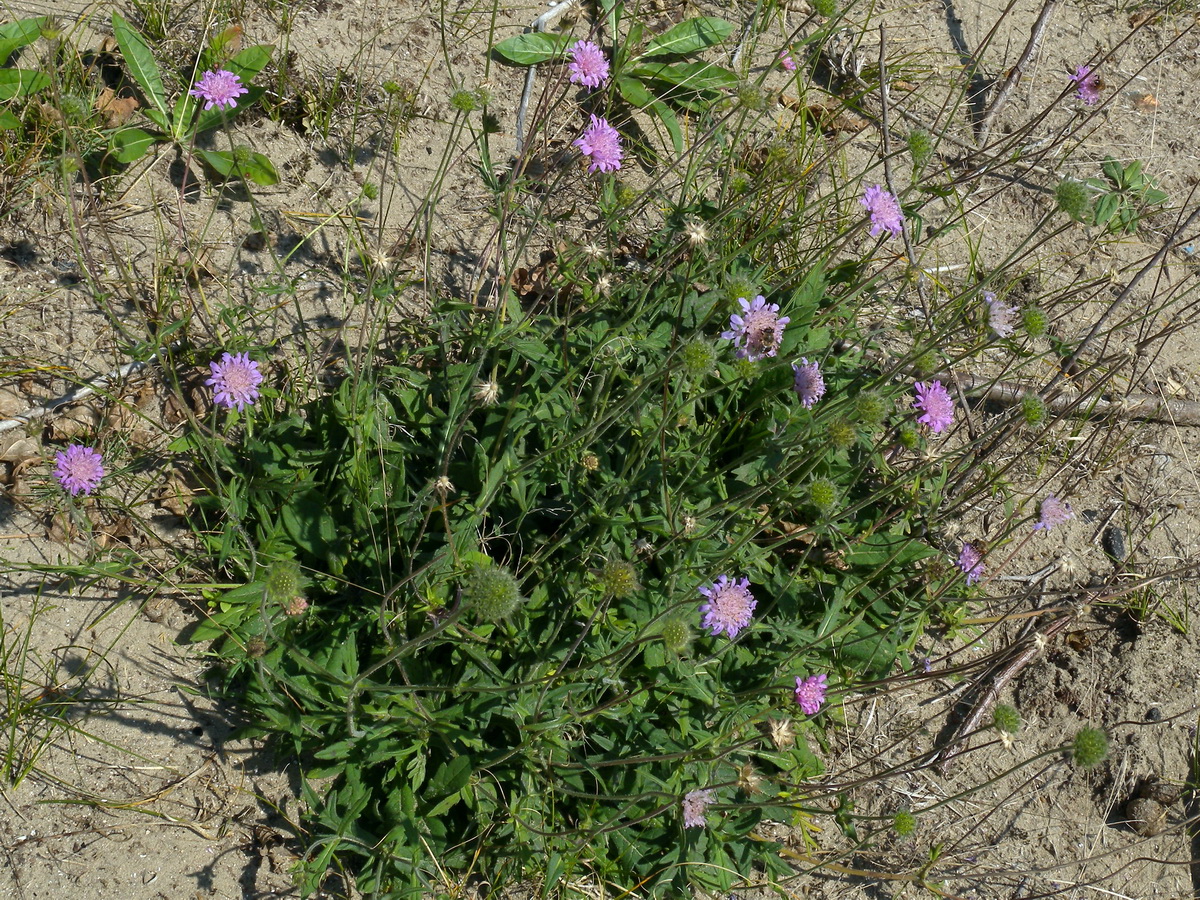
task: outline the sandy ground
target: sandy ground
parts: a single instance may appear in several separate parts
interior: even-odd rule
[[[911,877],[940,849],[925,878],[951,897],[1196,897],[1189,800],[1161,804],[1161,830],[1128,823],[1127,803],[1151,775],[1180,786],[1193,777],[1199,649],[1192,621],[1196,583],[1168,573],[1200,557],[1200,486],[1196,477],[1197,430],[1159,424],[1099,423],[1056,430],[1041,458],[1009,459],[1013,479],[1032,498],[1049,486],[1068,497],[1079,514],[1068,526],[1024,546],[987,586],[993,614],[1049,599],[1080,608],[1077,616],[1002,692],[1027,720],[1013,747],[985,738],[944,777],[923,764],[983,660],[1016,640],[1017,626],[930,634],[908,673],[880,693],[843,695],[846,728],[830,732],[827,787],[872,815],[941,804],[921,815],[913,838],[886,837],[855,853],[830,820],[814,847],[786,834],[796,852],[831,863],[782,888],[796,897],[921,896]],[[6,316],[0,354],[39,368],[0,383],[0,415],[12,416],[126,363],[121,322],[152,314],[148,286],[172,268],[202,260],[206,273],[192,302],[200,321],[216,295],[250,304],[249,324],[260,336],[298,335],[280,351],[280,363],[316,369],[355,339],[364,310],[341,290],[341,272],[372,258],[430,277],[430,289],[472,283],[472,260],[489,239],[483,192],[443,112],[455,82],[489,81],[503,129],[495,146],[509,151],[522,73],[484,65],[487,34],[478,11],[466,5],[438,12],[404,0],[386,7],[323,2],[293,7],[286,45],[275,18],[248,7],[244,40],[276,43],[278,56],[317,83],[339,72],[382,104],[385,79],[406,87],[410,117],[395,147],[382,143],[370,124],[339,113],[325,137],[256,120],[240,137],[271,157],[285,178],[249,202],[206,195],[181,207],[163,162],[75,225],[65,211],[80,200],[44,191],[0,235],[0,288]],[[12,566],[0,586],[7,671],[27,657],[20,695],[34,707],[0,735],[3,762],[29,772],[19,785],[4,787],[0,839],[8,864],[0,875],[0,898],[239,898],[292,896],[289,866],[303,849],[294,770],[253,743],[233,740],[234,713],[209,698],[201,649],[177,642],[200,615],[165,575],[149,595],[109,583],[31,578],[19,566],[81,561],[68,512],[48,499],[46,465],[28,466],[44,438],[62,440],[78,427],[127,432],[132,443],[151,445],[171,413],[151,372],[116,387],[125,414],[96,397],[34,426],[0,434],[7,481],[0,502],[0,557]],[[1200,177],[1192,86],[1200,82],[1199,39],[1187,14],[1143,22],[1129,38],[1133,8],[1068,5],[1057,9],[1038,57],[995,127],[1000,135],[1047,110],[1033,138],[1089,116],[1069,173],[1092,176],[1105,156],[1142,160],[1179,205]],[[874,60],[883,20],[894,72],[922,87],[899,105],[969,141],[967,124],[942,112],[952,78],[1001,17],[997,5],[924,2],[878,6],[855,53]],[[122,493],[93,524],[107,543],[149,567],[163,562],[160,540],[186,540],[172,503],[161,501],[166,472],[136,472],[118,478]],[[1043,294],[1113,269],[1120,284],[1173,225],[1169,213],[1150,220],[1138,235],[1088,248],[1080,229],[1039,250],[1028,266]],[[982,181],[966,229],[989,265],[1000,265],[1032,229],[1032,187]],[[1200,333],[1193,323],[1143,354],[1118,383],[1132,390],[1200,400]],[[1052,753],[1009,772],[1018,762],[1067,743],[1084,724],[1107,728],[1114,750],[1103,765],[1083,773]],[[1020,0],[992,35],[985,76],[1001,75],[1019,55],[1038,7]],[[1075,66],[1104,56],[1107,104],[1096,113],[1057,99]],[[1192,285],[1197,274],[1178,253],[1128,301],[1138,311]],[[1093,296],[1055,322],[1064,337],[1081,334],[1102,305]],[[965,511],[960,537],[986,538],[1002,504]],[[272,277],[296,284],[297,304],[265,303],[255,287]],[[948,239],[921,260],[928,267],[960,264],[966,245]],[[541,7],[503,7],[500,34],[516,33]],[[79,7],[79,41],[101,40],[105,16]],[[96,298],[79,276],[83,266],[102,274],[114,293]],[[331,211],[360,217],[358,233],[320,225]],[[179,40],[206,25],[200,9],[181,12]],[[861,161],[878,154],[876,137],[864,135],[846,150]],[[1129,553],[1116,561],[1103,545],[1118,527]],[[152,530],[130,529],[123,503],[149,517]],[[436,181],[444,199],[430,210],[421,201]],[[384,185],[377,201],[361,198],[364,181]],[[1117,595],[1147,576],[1163,576],[1134,595]],[[264,223],[267,241],[253,241],[255,215]],[[17,15],[42,14],[47,8],[23,3]],[[351,891],[333,876],[329,896]],[[1019,580],[1050,566],[1046,581]],[[949,211],[929,208],[929,227]]]

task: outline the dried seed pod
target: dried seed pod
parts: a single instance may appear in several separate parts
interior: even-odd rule
[[[1122,530],[1115,525],[1111,525],[1104,530],[1101,540],[1102,547],[1105,553],[1116,562],[1123,562],[1127,556],[1127,550]]]
[[[1149,798],[1138,797],[1131,800],[1126,804],[1126,818],[1133,831],[1142,836],[1152,836],[1160,834],[1165,830],[1167,823],[1167,810],[1161,803]]]

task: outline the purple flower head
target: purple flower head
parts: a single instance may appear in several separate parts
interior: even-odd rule
[[[775,356],[782,340],[784,326],[790,321],[790,317],[778,317],[779,305],[766,303],[764,296],[758,295],[752,303],[741,297],[738,302],[742,309],[743,315],[731,314],[730,319],[730,329],[720,335],[723,339],[732,340],[737,348],[737,356],[753,362],[766,357]]]
[[[985,566],[982,555],[979,550],[969,543],[964,542],[956,563],[958,567],[966,576],[966,582],[968,586],[979,580],[985,572]]]
[[[860,201],[870,214],[871,227],[869,233],[873,237],[886,230],[894,237],[901,235],[903,228],[903,215],[897,199],[881,185],[875,185],[866,189]]]
[[[914,408],[920,409],[923,414],[918,418],[918,422],[927,425],[935,433],[942,433],[952,424],[954,415],[954,404],[948,392],[939,379],[929,383],[918,382],[913,386],[917,397],[913,404]]]
[[[56,466],[55,475],[64,489],[74,496],[81,493],[87,495],[96,489],[106,473],[103,467],[101,453],[92,448],[72,443],[67,449],[56,454]]]
[[[233,109],[237,106],[237,98],[249,92],[241,83],[239,76],[226,69],[205,71],[189,94],[205,101],[204,110],[209,110],[213,107]]]
[[[993,292],[984,292],[983,296],[988,326],[992,332],[1001,338],[1008,338],[1014,333],[1016,325],[1015,317],[1018,311],[1016,307],[1010,306],[1003,301],[998,299]]]
[[[824,380],[816,360],[810,363],[807,359],[802,357],[800,365],[793,364],[794,380],[793,388],[804,407],[810,408],[825,394],[826,388]]]
[[[602,50],[595,43],[581,39],[570,48],[572,58],[568,65],[570,83],[577,83],[592,89],[602,86],[608,80],[610,70],[609,63]]]
[[[686,794],[682,802],[683,819],[685,828],[705,827],[705,814],[707,807],[714,802],[713,789],[697,789]]]
[[[745,578],[733,582],[725,575],[720,575],[712,586],[698,588],[699,592],[708,602],[702,605],[700,610],[703,614],[702,625],[714,636],[724,632],[731,639],[749,624],[756,606],[756,602],[749,589],[749,581]]]
[[[786,71],[791,72],[796,71],[796,65],[789,52],[788,48],[784,48],[779,51],[778,58],[782,66]]]
[[[1092,67],[1085,65],[1077,66],[1075,75],[1069,77],[1077,86],[1076,97],[1087,105],[1092,106],[1100,100],[1100,91],[1096,76],[1092,74]]]
[[[590,123],[581,136],[572,143],[592,161],[587,171],[592,172],[600,171],[605,172],[620,170],[622,161],[622,151],[620,135],[604,118],[593,115],[590,118]]]
[[[250,359],[246,353],[234,355],[224,352],[220,361],[213,360],[210,364],[212,376],[204,382],[214,388],[214,402],[230,409],[237,408],[240,413],[247,404],[252,404],[260,395],[258,387],[263,377],[258,368],[258,363]]]
[[[795,698],[801,709],[807,715],[815,715],[819,710],[825,699],[827,687],[826,681],[827,675],[821,674],[802,679],[798,675],[795,680],[796,684],[794,692]]]
[[[1041,501],[1040,510],[1040,521],[1034,525],[1034,531],[1042,530],[1049,531],[1054,527],[1065,523],[1073,517],[1073,512],[1069,504],[1060,500],[1055,495],[1049,495]]]

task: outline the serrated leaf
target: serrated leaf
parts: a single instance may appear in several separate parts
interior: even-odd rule
[[[646,58],[662,55],[687,55],[716,44],[726,39],[733,32],[733,24],[717,17],[703,16],[682,22],[650,41],[641,57]]]
[[[244,154],[227,151],[215,151],[196,148],[195,152],[206,164],[223,177],[239,176],[260,185],[272,185],[278,183],[279,179],[278,173],[267,157],[262,154],[252,151]]]
[[[130,73],[156,109],[166,118],[170,114],[160,73],[150,48],[140,34],[129,26],[128,22],[118,13],[114,12],[112,16],[114,35]]]
[[[26,96],[43,88],[49,84],[49,77],[39,71],[19,69],[0,69],[0,101],[6,101],[19,96]]]
[[[4,24],[0,28],[0,66],[7,64],[10,56],[18,49],[32,43],[39,37],[43,29],[49,25],[50,21],[48,17],[35,17]]]
[[[571,35],[539,32],[532,32],[513,36],[493,46],[492,51],[503,59],[516,65],[526,66],[539,64],[562,56],[575,40]]]

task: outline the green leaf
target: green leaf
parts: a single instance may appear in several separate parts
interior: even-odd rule
[[[225,68],[237,75],[244,84],[253,80],[262,70],[270,60],[274,49],[273,45],[266,44],[252,46],[242,50],[226,63]]]
[[[529,32],[506,39],[493,46],[493,52],[503,59],[516,65],[526,66],[539,64],[562,56],[575,40],[571,35],[534,32]]]
[[[729,70],[712,64],[699,62],[667,63],[653,63],[635,68],[631,74],[642,79],[650,79],[665,82],[697,91],[737,88],[738,82],[737,76]]]
[[[223,177],[239,176],[260,185],[272,185],[278,183],[279,179],[278,173],[268,158],[258,152],[237,153],[226,151],[215,151],[196,148],[196,153],[206,164]]]
[[[7,64],[9,58],[16,50],[29,44],[36,40],[44,29],[50,24],[50,19],[46,17],[38,17],[20,20],[0,26],[0,66]]]
[[[657,102],[652,94],[636,79],[625,75],[619,75],[615,80],[618,91],[624,101],[634,107],[640,109],[646,108]]]
[[[21,120],[8,110],[0,110],[0,130],[8,130],[18,128],[22,125]]]
[[[662,123],[670,135],[676,154],[683,154],[683,138],[678,119],[673,111],[663,101],[656,101],[650,105],[649,109]]]
[[[39,90],[49,84],[49,78],[43,73],[31,70],[15,69],[0,69],[0,101],[6,101],[19,96],[26,96]]]
[[[114,35],[130,72],[156,110],[166,117],[170,114],[160,73],[150,48],[140,34],[130,27],[127,21],[118,13],[114,12],[112,16]]]
[[[109,142],[112,154],[119,162],[126,164],[135,161],[145,155],[153,144],[158,141],[159,137],[142,129],[129,127],[116,132],[110,136]]]
[[[239,97],[236,106],[232,109],[225,109],[215,106],[211,109],[202,112],[196,122],[194,132],[200,134],[218,127],[230,121],[244,109],[248,108],[258,101],[265,92],[263,88],[257,87],[251,87],[248,93]]]
[[[660,55],[686,55],[716,44],[726,39],[733,32],[733,24],[717,17],[703,16],[682,22],[650,41],[645,51],[641,55],[642,59]]]

